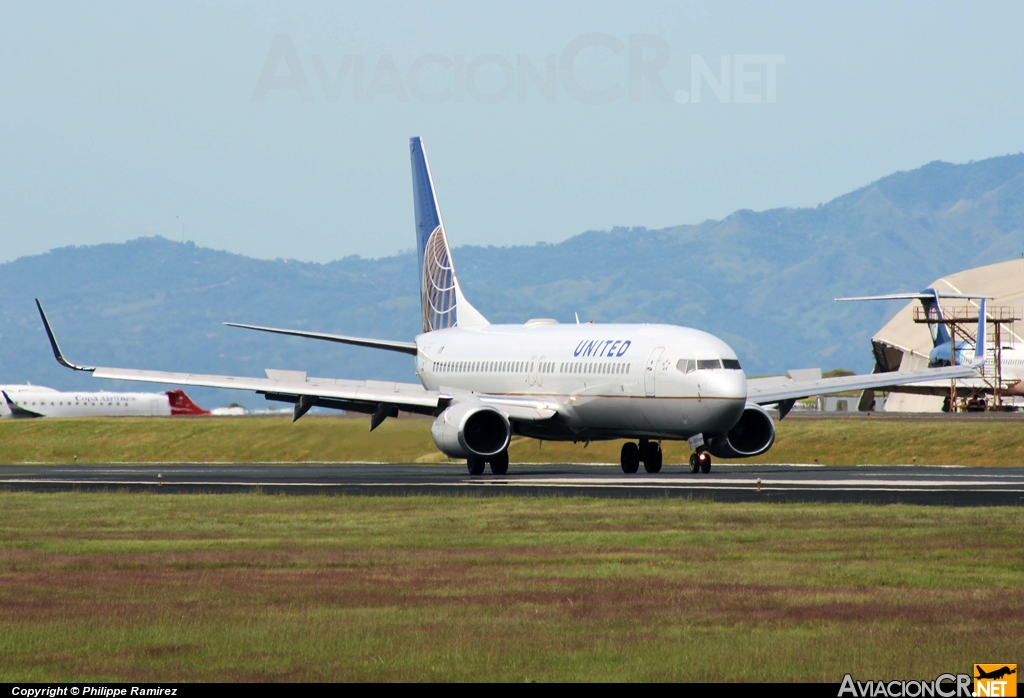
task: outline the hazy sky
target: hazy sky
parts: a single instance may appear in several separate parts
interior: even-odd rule
[[[586,230],[623,226],[661,227],[725,216],[736,209],[815,205],[897,170],[914,168],[936,159],[961,162],[1024,150],[1024,3],[555,3],[547,2],[483,3],[57,3],[4,1],[0,10],[0,262],[70,244],[92,244],[157,234],[245,254],[324,262],[348,255],[383,256],[414,246],[407,138],[424,137],[451,243],[504,245],[557,241]]]

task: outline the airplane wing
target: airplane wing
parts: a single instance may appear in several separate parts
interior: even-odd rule
[[[354,403],[385,403],[409,407],[411,411],[423,411],[414,408],[426,408],[430,412],[438,407],[444,396],[438,391],[428,391],[418,384],[395,383],[378,381],[354,381],[306,377],[303,372],[286,371],[279,372],[269,371],[271,377],[262,378],[156,371],[119,368],[95,367],[90,370],[95,378],[149,382],[179,385],[248,390],[275,396],[307,396]],[[278,374],[295,374],[287,377]]]
[[[970,364],[915,370],[889,372],[808,380],[753,380],[748,383],[748,400],[761,405],[778,404],[780,409],[780,418],[784,417],[792,407],[795,400],[818,395],[849,391],[891,387],[933,381],[978,377],[984,366],[987,350],[986,297],[981,297],[974,356]]]
[[[848,391],[883,388],[929,381],[976,377],[978,373],[978,367],[973,365],[960,365],[931,369],[926,369],[826,378],[806,381],[782,380],[770,382],[751,381],[748,385],[748,400],[763,405],[778,403],[819,395]]]
[[[886,389],[890,392],[919,395],[926,395],[946,397],[950,395],[951,389],[950,383],[939,381],[933,382],[929,381],[903,385],[892,386]],[[976,377],[956,381],[956,392],[959,397],[967,397],[973,394],[993,392],[993,386],[991,381],[986,381]],[[1003,395],[1020,394],[1020,381],[1006,381]]]
[[[266,369],[266,378],[171,372],[123,368],[79,366],[68,361],[61,351],[41,304],[37,298],[36,303],[55,357],[59,364],[74,370],[89,372],[96,378],[147,382],[187,386],[247,390],[264,395],[267,399],[294,404],[293,421],[298,419],[315,406],[372,414],[371,431],[386,419],[402,411],[436,416],[454,402],[475,400],[492,405],[514,420],[533,421],[548,419],[556,414],[556,404],[534,399],[431,391],[418,384],[366,380],[362,381],[307,377],[305,372]]]
[[[295,404],[293,420],[297,420],[313,407],[318,406],[373,414],[371,430],[389,416],[396,416],[399,410],[432,415],[438,414],[452,402],[452,396],[436,391],[429,391],[417,384],[308,378],[304,372],[267,370],[267,378],[198,374],[106,367],[79,366],[68,361],[62,353],[40,302],[35,300],[55,357],[59,364],[74,370],[89,372],[97,378],[256,391],[270,399]]]
[[[477,396],[480,402],[493,406],[505,413],[510,420],[529,421],[542,421],[554,417],[559,411],[559,403],[552,401],[533,398],[524,398],[509,396],[495,396],[482,394]]]
[[[550,419],[558,412],[557,403],[533,399],[454,392],[431,391],[418,384],[366,380],[362,381],[307,377],[304,372],[267,370],[268,378],[260,378],[168,372],[117,368],[95,367],[92,371],[93,377],[100,378],[255,391],[268,399],[295,404],[293,422],[315,406],[372,414],[371,431],[388,416],[397,416],[398,410],[434,416],[455,402],[476,401],[493,406],[503,412],[510,420],[539,421]]]

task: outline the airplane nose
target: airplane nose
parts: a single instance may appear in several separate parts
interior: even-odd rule
[[[707,380],[705,386],[705,393],[708,397],[741,399],[745,399],[747,395],[746,380],[744,372],[740,370],[716,370],[708,372]]]

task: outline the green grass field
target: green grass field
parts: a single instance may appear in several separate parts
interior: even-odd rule
[[[70,463],[76,455],[80,463],[131,462],[297,462],[301,461],[442,462],[448,459],[438,452],[430,437],[430,419],[414,417],[390,419],[370,434],[367,417],[310,416],[293,424],[288,417],[195,418],[129,418],[0,420],[0,463]],[[831,420],[809,421],[785,420],[777,424],[777,444],[764,456],[739,462],[809,463],[832,464],[956,464],[978,466],[1024,466],[1024,423],[1004,422],[914,422]],[[617,462],[621,442],[582,444],[545,442],[516,438],[509,451],[512,462]],[[684,443],[664,442],[666,464],[680,464],[690,455]]]
[[[1019,620],[1024,616],[1024,510],[1009,508],[723,504],[682,500],[607,500],[543,498],[295,497],[261,495],[0,494],[0,681],[395,680],[804,680],[838,682],[847,671],[861,678],[934,678],[939,672],[968,672],[973,662],[1024,662]]]

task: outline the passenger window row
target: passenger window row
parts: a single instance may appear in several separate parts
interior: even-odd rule
[[[456,361],[452,362],[433,362],[432,371],[436,373],[527,373],[533,371],[535,362],[525,361]],[[555,362],[540,362],[536,369],[540,373],[550,373],[554,371]]]
[[[534,370],[534,363],[529,361],[455,361],[451,362],[432,362],[432,373],[528,373]],[[631,364],[620,362],[564,362],[560,364],[545,361],[538,364],[537,372],[547,374],[555,373],[556,364],[560,374],[595,374],[616,375],[629,373]]]
[[[96,403],[90,402],[76,403],[68,402],[66,406],[71,406],[75,404],[90,406],[126,406],[126,403],[114,402]],[[33,401],[23,403],[15,402],[14,404],[19,407],[32,406],[46,406],[47,402],[43,401],[37,402]],[[50,401],[49,406],[64,406],[64,402],[60,401],[56,402]]]
[[[610,375],[629,374],[630,364],[619,362],[567,362],[560,365],[560,372],[570,374],[599,374]]]

